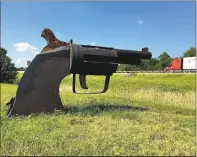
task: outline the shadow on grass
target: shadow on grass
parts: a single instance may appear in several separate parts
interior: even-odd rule
[[[103,104],[93,104],[95,105],[81,106],[80,105],[78,106],[65,105],[64,107],[64,111],[65,113],[78,114],[80,113],[83,114],[97,115],[105,112],[116,111],[144,111],[148,110],[147,108],[139,107],[136,106],[122,105],[121,104],[117,105],[105,104],[107,105]]]

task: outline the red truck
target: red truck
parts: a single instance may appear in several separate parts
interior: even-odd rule
[[[192,70],[196,69],[196,57],[186,57],[182,58],[177,58],[171,61],[171,62],[169,66],[164,68],[164,70]]]

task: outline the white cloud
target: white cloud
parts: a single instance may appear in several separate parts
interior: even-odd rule
[[[140,25],[144,23],[145,22],[140,19],[138,19],[138,24],[140,24]]]
[[[34,51],[33,53],[36,55],[40,53],[40,51]]]
[[[17,58],[16,63],[19,64],[20,64],[21,60],[20,58]]]
[[[21,43],[17,43],[12,46],[16,49],[17,52],[30,52],[34,54],[36,54],[40,53],[38,49],[38,48],[35,47],[26,42],[19,42]]]
[[[95,42],[91,42],[90,46],[91,45],[93,46],[97,44]]]

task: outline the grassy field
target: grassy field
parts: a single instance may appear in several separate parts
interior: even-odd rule
[[[195,97],[196,93],[195,74],[147,74],[143,74],[135,76],[125,76],[125,74],[115,74],[111,79],[109,91],[107,93],[98,95],[83,95],[73,94],[71,88],[71,76],[64,79],[61,84],[60,93],[62,101],[69,110],[68,112],[62,112],[58,111],[53,114],[48,114],[32,115],[27,117],[7,118],[5,104],[13,96],[15,96],[17,86],[13,85],[1,84],[1,155],[34,155],[61,156],[72,155],[95,156],[102,155],[109,156],[128,155],[132,156],[139,155],[147,155],[151,156],[162,155],[166,155],[170,156],[174,155],[196,155],[196,110]],[[87,76],[87,80],[90,90],[95,90],[97,91],[103,87],[104,77],[99,77]]]

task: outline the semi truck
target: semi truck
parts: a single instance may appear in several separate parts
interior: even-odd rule
[[[172,70],[196,70],[196,57],[185,57],[183,58],[177,58],[171,61],[170,65],[164,68],[165,71]]]

